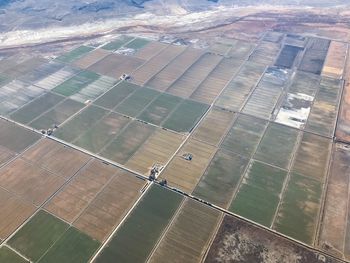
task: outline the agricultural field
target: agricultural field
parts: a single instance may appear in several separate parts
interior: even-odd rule
[[[178,132],[182,133],[191,132],[191,131],[209,108],[209,105],[190,100],[184,100],[165,120],[162,125],[162,127]]]
[[[263,135],[268,124],[267,121],[250,116],[246,115],[239,115],[225,137],[221,145],[222,148],[236,153],[244,156],[251,157],[255,151]]]
[[[234,111],[240,111],[244,103],[253,89],[258,83],[266,68],[264,65],[253,63],[248,61],[244,63],[236,76],[228,83],[223,91],[218,98],[215,103],[216,106],[225,108]]]
[[[200,178],[205,171],[216,151],[216,147],[194,140],[189,140],[180,150],[161,174],[161,179],[166,179],[169,185],[175,187],[184,191],[188,193],[192,192],[196,186]],[[188,160],[183,156],[189,153],[193,155],[193,160]]]
[[[140,173],[145,175],[149,175],[153,165],[157,164],[158,165],[165,166],[172,156],[180,146],[184,139],[184,136],[177,134],[164,130],[156,130],[149,138],[140,148],[128,161],[126,164],[126,166]]]
[[[104,108],[110,109],[111,110],[113,109],[119,104],[131,95],[135,90],[140,88],[140,86],[127,82],[124,81],[119,83],[114,87],[108,91],[103,95],[95,101],[95,104]]]
[[[266,41],[262,41],[255,49],[252,53],[249,58],[249,61],[262,64],[268,66],[268,65],[272,65],[276,59],[276,57],[278,54],[281,48],[281,44],[279,43],[270,42]]]
[[[183,197],[177,193],[168,191],[165,189],[155,185],[153,185],[147,192],[137,206],[132,212],[127,219],[121,226],[102,252],[97,257],[96,262],[106,263],[109,262],[115,262],[116,258],[126,263],[130,262],[134,263],[143,262],[148,258],[155,244],[169,223],[183,199]]]
[[[163,91],[170,87],[173,83],[185,73],[191,65],[195,63],[204,53],[202,50],[190,48],[188,48],[179,55],[166,66],[157,74],[152,77],[145,85],[160,91]]]
[[[172,224],[165,234],[160,242],[153,252],[149,259],[149,262],[162,262],[166,263],[171,262],[200,262],[204,257],[207,248],[213,235],[222,213],[190,199],[187,199],[173,220]]]
[[[152,41],[147,44],[147,45],[140,49],[135,52],[134,57],[136,57],[144,60],[148,60],[154,56],[162,50],[167,47],[167,44],[159,42],[153,41]]]
[[[320,85],[319,90],[316,96],[306,125],[305,130],[329,137],[333,137],[336,121],[338,113],[338,108],[343,85],[343,81],[332,79],[326,78],[322,78]]]
[[[40,115],[48,110],[49,110],[55,106],[63,100],[64,100],[64,97],[56,94],[50,93],[46,93],[42,96],[41,96],[37,99],[32,101],[10,115],[11,119],[26,124],[30,122]]]
[[[19,263],[30,261],[34,263],[70,262],[74,263],[97,262],[228,262],[234,261],[255,262],[275,261],[282,262],[337,262],[333,257],[350,260],[348,216],[349,130],[349,74],[348,43],[323,38],[269,31],[252,40],[247,36],[236,39],[227,37],[203,38],[194,39],[160,36],[160,41],[124,35],[89,40],[72,49],[65,42],[67,52],[60,56],[57,48],[51,55],[44,47],[42,57],[36,50],[31,57],[21,52],[5,51],[0,58],[0,237],[0,261]],[[54,130],[52,134],[44,133],[50,128]]]
[[[151,78],[163,69],[177,57],[185,51],[185,47],[181,46],[176,46],[170,45],[164,49],[156,55],[148,60],[148,61],[135,71],[132,75],[132,82],[139,85],[146,85],[152,87],[148,82],[152,79]]]
[[[93,50],[93,48],[92,47],[84,46],[80,46],[56,58],[56,62],[57,61],[65,63],[70,63],[78,59],[83,56],[87,53]]]
[[[190,97],[194,100],[204,103],[209,104],[213,103],[216,98],[226,86],[229,82],[234,76],[243,62],[235,59],[228,59],[224,58],[217,66],[208,76],[198,87],[192,94]]]
[[[32,84],[36,83],[45,78],[55,73],[60,70],[64,67],[64,64],[53,61],[52,61],[45,63],[37,67],[33,67],[33,69],[29,72],[23,76],[20,76],[20,79],[26,82],[32,83]]]
[[[90,84],[95,81],[101,77],[99,75],[93,72],[86,71],[82,71],[73,77],[62,83],[53,89],[51,90],[54,92],[61,95],[65,96],[69,96],[73,95],[77,93]]]
[[[317,224],[319,211],[320,211],[322,190],[322,184],[318,181],[311,178],[296,173],[292,173],[284,194],[273,225],[274,229],[281,233],[310,245],[313,245],[316,233]]]
[[[7,247],[5,246],[4,246],[0,248],[0,261],[3,262],[20,263],[26,263],[26,260]]]
[[[242,111],[244,113],[270,120],[274,112],[275,107],[289,79],[290,72],[284,69],[280,68],[269,67],[264,74],[259,83],[252,93],[249,97]]]
[[[29,131],[21,127],[19,127],[11,123],[4,120],[0,119],[0,145],[10,151],[17,153],[19,153],[26,149],[40,139],[39,135],[31,131]]]
[[[294,152],[295,146],[298,140],[299,131],[295,129],[290,128],[277,124],[271,123],[268,127],[258,147],[254,156],[254,159],[267,163],[274,165],[283,169],[288,169],[290,163]]]
[[[185,98],[191,97],[191,95],[207,77],[214,69],[220,62],[223,58],[217,55],[207,53],[202,56],[179,78],[165,91],[168,93]]]
[[[33,68],[35,68],[39,67],[44,64],[48,62],[46,59],[40,57],[34,56],[18,64],[14,67],[12,67],[7,70],[3,71],[3,74],[13,79],[21,77],[27,74],[33,70]]]
[[[23,106],[37,97],[45,93],[45,90],[35,86],[27,84],[19,80],[15,80],[10,82],[4,86],[0,90],[0,115],[7,115],[13,112],[19,108]]]
[[[34,83],[37,86],[42,88],[46,90],[51,90],[60,84],[64,82],[80,72],[80,70],[74,67],[68,65],[63,68],[52,74]]]
[[[111,53],[102,49],[96,49],[88,53],[82,57],[76,60],[73,64],[75,66],[82,69],[86,69],[91,66],[105,57]]]
[[[0,200],[2,211],[0,215],[0,239],[3,240],[10,236],[21,224],[35,212],[36,208],[30,201],[26,201],[15,195],[3,189],[0,189],[0,195],[1,199]]]
[[[293,46],[285,45],[282,50],[277,59],[275,63],[275,66],[289,68],[289,69],[293,67],[294,64],[297,57],[302,50],[302,48],[297,47]]]
[[[348,49],[348,44],[343,43],[334,41],[331,41],[328,52],[322,72],[321,76],[332,77],[330,78],[341,79],[342,77],[344,72],[344,68],[346,60],[346,57]]]
[[[112,51],[116,50],[120,48],[127,43],[134,39],[133,37],[127,36],[121,36],[116,39],[102,46],[101,48],[105,50]]]
[[[301,139],[300,144],[295,154],[295,158],[294,162],[292,166],[292,171],[321,181],[323,181],[326,175],[331,148],[331,142],[329,139],[312,134],[308,133],[304,133]]]
[[[299,70],[303,71],[320,75],[322,71],[325,61],[328,51],[327,53],[330,43],[330,41],[325,39],[313,38],[309,38],[308,44],[307,44],[304,56],[303,57],[299,66]]]
[[[350,59],[348,59],[348,60],[345,72],[346,72],[345,77],[345,82],[342,99],[341,100],[341,104],[338,117],[336,129],[336,134],[335,134],[337,139],[344,142],[350,142],[350,136],[349,132],[350,128],[350,96]]]
[[[229,210],[234,212],[244,217],[252,220],[268,227],[272,226],[271,225],[279,203],[283,185],[287,175],[286,171],[255,161],[250,164],[250,165],[245,175],[229,208]]]
[[[348,192],[349,186],[349,180],[348,175],[350,170],[349,166],[350,156],[350,152],[349,147],[341,144],[335,144],[333,151],[334,151],[326,195],[325,205],[321,228],[318,242],[318,246],[328,252],[340,258],[344,257],[349,259],[350,253],[348,248],[349,241],[348,237],[350,229],[347,219],[349,196]]]
[[[38,116],[29,123],[29,126],[33,127],[37,129],[46,129],[55,127],[60,125],[73,115],[83,108],[85,105],[79,102],[72,100],[68,98],[68,99],[63,100],[62,102],[58,104],[54,107],[44,112]]]
[[[248,164],[249,159],[234,153],[228,151],[222,150],[218,150],[212,160],[210,164],[194,190],[192,194],[195,196],[214,204],[227,209],[236,190],[242,176]]]
[[[92,71],[98,73],[102,75],[106,75],[114,78],[119,79],[122,74],[127,74],[131,75],[135,70],[145,62],[145,60],[134,57],[124,55],[116,54],[111,54],[87,68],[87,70]]]
[[[196,139],[207,143],[213,145],[218,146],[222,139],[226,134],[235,116],[234,112],[223,110],[217,108],[213,108],[206,116],[195,131],[194,131],[192,136]]]

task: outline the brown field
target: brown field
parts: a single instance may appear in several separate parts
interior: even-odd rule
[[[237,72],[242,62],[236,59],[232,59],[224,58],[218,65],[209,75],[199,86],[192,94],[191,97],[193,99],[207,104],[211,104]]]
[[[63,177],[67,179],[73,176],[82,167],[87,163],[90,157],[82,153],[65,146],[52,140],[48,139],[44,139],[23,154],[23,158],[30,161],[38,164],[44,167],[54,173]]]
[[[112,232],[115,226],[119,224],[122,219],[140,195],[140,191],[146,182],[129,174],[128,172],[120,170],[108,184],[89,205],[81,215],[74,223],[73,225],[82,231],[95,238],[101,241],[104,241],[108,235]]]
[[[141,49],[140,49],[133,55],[139,59],[148,60],[157,54],[160,50],[164,49],[164,48],[169,45],[159,42],[154,41],[149,43],[146,46]]]
[[[48,198],[64,184],[65,180],[58,176],[28,162],[21,158],[18,158],[4,167],[0,171],[0,186],[23,197],[25,199],[30,201],[36,205],[40,205],[45,202]]]
[[[345,85],[342,98],[338,121],[337,120],[336,135],[337,139],[338,139],[345,142],[350,142],[350,57],[348,57],[347,65],[346,68],[345,81]]]
[[[184,51],[186,47],[182,46],[169,45],[168,47],[162,50],[162,51],[152,58],[133,73],[132,77],[132,81],[137,84],[139,85],[143,85],[148,82],[151,78],[165,67],[168,63],[174,59]]]
[[[153,164],[157,163],[158,164],[165,165],[170,158],[176,151],[184,139],[183,135],[176,134],[165,130],[157,130],[143,145],[128,161],[126,164],[126,166],[138,172],[144,174],[148,176]]]
[[[34,68],[38,67],[43,64],[47,62],[47,60],[43,58],[36,56],[24,61],[24,62],[21,63],[16,65],[16,66],[4,71],[4,75],[5,75],[11,78],[17,78],[24,75],[24,74],[28,73]]]
[[[0,144],[3,148],[4,147],[10,151],[19,153],[26,149],[28,147],[32,145],[41,138],[41,136],[34,132],[28,130],[12,123],[4,120],[0,119]]]
[[[91,51],[81,58],[80,58],[73,63],[73,65],[83,69],[86,69],[97,62],[104,58],[111,53],[103,49],[96,49],[92,51]]]
[[[331,41],[331,42],[326,59],[322,72],[322,76],[325,76],[339,79],[342,78],[343,74],[346,57],[348,46],[347,44],[339,42],[333,41]]]
[[[224,136],[231,125],[234,117],[234,113],[229,111],[217,109],[213,108],[208,114],[193,133],[193,138],[206,142],[213,145],[218,146]]]
[[[166,90],[170,85],[174,83],[177,79],[185,73],[188,68],[204,54],[204,51],[188,47],[183,53],[182,53],[171,62],[161,71],[146,83],[146,86],[162,91]]]
[[[4,164],[5,163],[11,159],[11,158],[15,157],[15,153],[0,145],[0,165]]]
[[[323,220],[321,224],[321,230],[319,240],[319,246],[326,251],[338,257],[342,258],[344,254],[350,257],[350,249],[343,250],[345,248],[349,248],[348,239],[344,238],[350,234],[350,227],[347,219],[349,196],[348,189],[349,191],[349,178],[350,168],[348,164],[350,163],[350,149],[342,144],[337,144],[334,148],[333,162],[331,167],[327,190],[324,211]]]
[[[88,70],[89,70],[118,79],[123,74],[131,74],[133,71],[144,63],[144,60],[137,58],[129,56],[122,55],[116,54],[112,54],[108,56],[89,67]]]
[[[184,191],[188,193],[191,193],[197,184],[200,178],[203,174],[206,168],[216,151],[215,147],[201,142],[190,139],[182,148],[179,152],[169,164],[161,175],[161,178],[167,180],[169,185],[175,187]],[[185,160],[182,156],[187,153],[191,153],[193,155],[193,159],[191,161]]]
[[[148,262],[162,262],[167,263],[174,262],[182,263],[201,262],[208,247],[222,213],[200,203],[190,199],[187,199],[168,230],[156,249]]]
[[[219,63],[223,57],[207,53],[199,59],[176,81],[167,89],[167,92],[171,93],[171,94],[186,98],[190,96],[197,87],[201,84],[203,80],[205,80],[210,73]]]
[[[300,174],[305,176],[309,176],[320,181],[323,181],[325,177],[328,164],[329,157],[331,149],[331,142],[329,139],[312,134],[308,133],[304,133],[298,149],[295,154],[294,165],[293,163],[292,171]]]
[[[36,207],[28,202],[25,202],[14,195],[0,188],[0,205],[1,209],[0,218],[0,240],[6,238],[15,230],[30,216],[35,212]]]
[[[258,46],[251,55],[249,59],[251,61],[259,63],[266,65],[272,65],[275,60],[279,52],[280,48],[280,44],[271,42],[267,42],[263,41]]]
[[[108,182],[111,177],[119,170],[104,164],[98,160],[94,160],[81,170],[75,178],[46,205],[46,209],[54,214],[70,223],[72,223],[88,205]]]

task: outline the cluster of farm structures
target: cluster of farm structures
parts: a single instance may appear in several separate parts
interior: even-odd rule
[[[347,43],[326,39],[269,31],[256,44],[234,39],[218,38],[201,49],[190,43],[170,43],[123,35],[111,41],[97,45],[87,43],[51,59],[19,52],[0,60],[0,237],[0,262],[102,262],[204,262],[246,262],[250,260],[261,262],[270,257],[291,262],[327,262],[350,259],[350,225],[348,221],[350,160],[350,61],[347,57],[349,48]]]

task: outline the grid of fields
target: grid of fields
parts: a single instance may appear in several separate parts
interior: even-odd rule
[[[222,250],[222,237],[232,241],[228,233],[245,227],[212,206],[216,206],[250,221],[341,258],[350,258],[348,216],[349,130],[349,73],[348,44],[315,37],[301,36],[270,31],[255,44],[233,39],[215,39],[205,48],[199,48],[194,44],[170,44],[137,37],[121,36],[105,44],[79,46],[51,60],[39,57],[19,54],[0,60],[0,115],[13,121],[0,119],[0,260],[15,262],[90,262],[115,262],[116,258],[123,262],[212,262],[213,258],[226,260],[226,252]],[[52,138],[41,138],[39,131],[44,133],[53,128]],[[251,234],[242,236],[235,236],[249,242]],[[305,252],[311,263],[315,254]],[[261,252],[240,256],[253,258]],[[265,245],[265,232],[258,241]],[[129,75],[127,81],[120,77],[124,74]]]

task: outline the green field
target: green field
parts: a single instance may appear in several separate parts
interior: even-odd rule
[[[286,192],[284,196],[275,222],[273,228],[282,233],[301,241],[311,245],[313,244],[316,230],[322,192],[322,184],[316,180],[292,173],[290,181],[287,186]]]
[[[169,94],[163,93],[165,94],[162,94],[149,105],[138,117],[140,119],[144,121],[158,125],[171,113],[182,100],[181,98]]]
[[[14,120],[25,124],[31,121],[38,116],[56,105],[65,98],[63,97],[55,94],[49,93],[47,93],[42,96],[23,107],[19,110],[13,113],[10,117]]]
[[[127,161],[142,145],[151,135],[155,131],[156,127],[142,123],[138,121],[133,121],[127,128],[123,130],[121,134],[114,139],[102,153],[101,152],[102,156],[106,157],[122,164],[126,163]]]
[[[120,113],[128,116],[135,117],[140,114],[140,112],[160,94],[160,93],[154,90],[145,88],[141,88],[143,89],[137,89],[132,95],[127,98],[116,107],[115,110]]]
[[[126,263],[132,263],[145,262],[160,236],[171,219],[183,198],[182,196],[174,192],[165,189],[154,184],[145,195],[137,206],[132,212],[96,260],[97,263],[121,262]]]
[[[277,166],[284,169],[288,168],[297,140],[299,132],[297,129],[290,128],[279,124],[272,123],[268,127],[254,156],[254,160],[255,159]]]
[[[27,263],[27,261],[18,255],[10,249],[4,246],[3,246],[1,247],[0,248],[0,262],[3,263]]]
[[[48,213],[42,210],[41,210],[23,227],[8,241],[9,245],[34,262],[40,259],[51,246],[61,237],[64,232],[68,229],[69,225]]]
[[[31,126],[37,129],[46,129],[55,125],[59,125],[62,123],[74,114],[84,107],[85,105],[79,102],[70,99],[66,99],[66,100],[56,106],[52,109],[41,116],[30,123],[30,127]]]
[[[221,148],[243,155],[249,157],[251,157],[257,147],[259,142],[262,137],[266,127],[267,127],[268,122],[264,120],[258,119],[251,116],[240,115],[234,123],[221,145]]]
[[[53,91],[64,96],[70,96],[78,92],[85,87],[100,77],[100,75],[96,73],[88,71],[82,71],[73,77],[65,81],[61,84],[56,87],[51,91]]]
[[[270,166],[254,161],[249,168],[243,179],[242,183],[239,188],[238,192],[229,209],[229,210],[242,216],[266,226],[270,227],[279,202],[284,181],[287,175],[287,172],[274,167]]]
[[[85,54],[93,50],[93,49],[94,48],[85,46],[81,46],[77,48],[56,58],[56,60],[61,62],[68,63],[72,62],[77,59],[81,57]]]
[[[80,136],[74,143],[75,144],[83,148],[95,153],[99,152],[103,147],[119,133],[122,128],[130,122],[130,119],[121,115],[112,112],[105,116],[100,120],[96,124]]]
[[[108,111],[92,105],[83,110],[82,112],[77,115],[71,120],[54,132],[55,137],[59,138],[68,142],[72,141],[81,135],[85,132],[96,123],[105,115],[106,115]]]
[[[3,120],[0,120],[0,145],[1,145],[12,151],[16,152],[20,152],[41,138],[39,134],[32,132],[8,122]]]
[[[243,175],[245,169],[248,164],[249,160],[248,159],[231,152],[228,152],[223,150],[219,150],[215,155],[207,170],[199,182],[193,193],[193,195],[202,199],[208,201],[213,204],[226,208],[229,204],[232,198],[234,192],[240,179]]]
[[[171,113],[167,119],[163,122],[162,127],[179,132],[190,132],[201,118],[207,110],[209,106],[205,104],[189,100],[185,100],[177,107],[175,111]]]
[[[127,48],[138,49],[140,49],[150,42],[149,40],[141,38],[136,38],[124,46]]]
[[[119,38],[108,43],[102,46],[101,48],[106,50],[113,51],[118,49],[128,42],[132,40],[133,38],[134,37],[126,36],[120,36]]]
[[[41,263],[86,263],[93,255],[100,245],[98,241],[94,240],[85,234],[76,229],[71,227],[62,236],[47,252],[38,262]]]
[[[105,108],[112,109],[116,107],[119,103],[132,94],[135,90],[141,88],[138,85],[123,81],[116,86],[107,92],[105,94],[95,101],[95,104]]]

